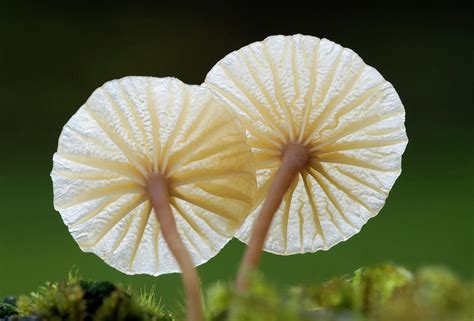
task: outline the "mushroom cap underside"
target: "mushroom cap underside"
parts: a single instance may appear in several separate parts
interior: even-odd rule
[[[306,166],[294,180],[273,220],[264,247],[266,251],[286,255],[327,249],[357,233],[368,219],[376,215],[383,206],[390,190],[401,171],[401,158],[407,143],[404,108],[393,86],[383,78],[377,70],[365,64],[356,53],[331,41],[310,36],[295,35],[291,36],[271,36],[260,42],[253,43],[229,54],[216,64],[207,75],[204,85],[212,91],[216,97],[231,106],[246,129],[249,143],[252,149],[257,173],[257,192],[253,210],[237,233],[237,237],[244,242],[249,241],[253,225],[281,159],[285,146],[290,143],[304,144],[310,152],[310,158]]]
[[[209,91],[199,86],[189,86],[174,78],[127,77],[108,82],[94,92],[65,125],[59,139],[58,149],[53,158],[52,176],[54,192],[54,204],[72,235],[83,251],[93,252],[114,268],[128,274],[144,273],[154,275],[180,271],[160,231],[158,222],[145,191],[146,178],[154,172],[165,173],[168,180],[171,206],[179,233],[195,264],[199,265],[209,260],[232,238],[250,210],[255,190],[255,171],[250,150],[247,144],[244,130],[232,112],[223,104],[213,98]]]

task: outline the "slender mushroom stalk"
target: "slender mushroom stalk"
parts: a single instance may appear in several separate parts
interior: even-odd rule
[[[157,276],[166,273],[181,272],[186,295],[189,321],[203,321],[200,282],[195,267],[206,262],[218,253],[227,242],[231,240],[251,209],[256,187],[254,166],[244,130],[235,116],[224,104],[214,99],[208,90],[199,86],[189,86],[174,78],[126,77],[105,84],[94,92],[88,100],[65,125],[59,139],[58,150],[54,155],[52,174],[55,206],[72,235],[83,251],[95,253],[111,266],[127,274],[145,273]]]
[[[188,305],[188,321],[202,321],[203,317],[201,299],[201,289],[199,277],[189,254],[177,230],[176,223],[170,206],[169,197],[168,182],[166,176],[158,173],[150,176],[147,181],[146,189],[156,216],[160,223],[160,227],[164,238],[167,244],[178,263],[181,271],[186,295],[186,301]]]
[[[268,192],[267,197],[264,202],[253,228],[253,232],[241,262],[237,277],[236,285],[238,290],[244,291],[247,286],[246,277],[248,273],[259,265],[260,259],[267,234],[274,216],[280,205],[286,192],[295,178],[306,165],[309,158],[309,151],[305,146],[298,143],[291,143],[286,146],[283,152],[281,165],[276,172]]]
[[[245,290],[248,271],[257,268],[262,250],[283,255],[326,250],[358,233],[364,224],[381,210],[390,190],[401,171],[401,158],[407,143],[404,123],[405,115],[404,108],[394,88],[373,68],[365,64],[356,53],[331,41],[310,36],[296,35],[292,36],[271,36],[260,42],[253,43],[229,54],[216,64],[207,75],[204,85],[218,98],[227,103],[237,115],[246,129],[257,170],[257,192],[253,210],[237,233],[236,237],[248,244],[237,278],[237,289]]]

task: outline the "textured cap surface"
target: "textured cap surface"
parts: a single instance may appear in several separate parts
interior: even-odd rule
[[[252,226],[276,170],[279,166],[283,148],[289,142],[298,142],[306,145],[311,151],[310,161],[291,186],[274,218],[264,249],[279,254],[301,253],[327,249],[357,233],[366,222],[380,211],[391,188],[401,171],[401,160],[407,141],[404,124],[405,116],[404,108],[393,86],[383,78],[377,70],[365,64],[356,53],[331,41],[310,36],[295,35],[291,36],[272,36],[261,42],[256,42],[231,53],[216,64],[208,74],[205,84],[217,97],[230,105],[246,128],[255,161],[258,188],[254,210],[236,235],[241,241],[248,242]]]
[[[54,191],[54,205],[83,251],[95,253],[113,267],[128,274],[145,273],[155,275],[180,271],[177,264],[160,232],[159,225],[145,191],[145,180],[152,172],[166,173],[170,187],[170,202],[179,232],[196,265],[202,264],[211,258],[232,238],[250,210],[255,190],[255,170],[243,128],[228,107],[215,100],[209,91],[199,86],[189,86],[174,78],[127,77],[108,82],[94,92],[88,100],[66,124],[60,136],[58,150],[54,157],[52,176]]]

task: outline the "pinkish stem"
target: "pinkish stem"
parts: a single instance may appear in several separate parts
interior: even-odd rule
[[[247,289],[247,277],[249,272],[257,268],[259,264],[264,244],[273,218],[281,203],[284,196],[295,177],[305,166],[309,157],[309,152],[306,147],[300,144],[290,143],[286,147],[283,153],[282,162],[274,177],[271,185],[258,217],[254,224],[252,234],[242,261],[237,275],[236,286],[239,291],[243,291]]]
[[[166,242],[169,248],[175,257],[181,270],[184,287],[186,296],[188,313],[187,318],[188,321],[202,321],[203,317],[201,301],[201,290],[199,277],[189,254],[183,242],[178,233],[175,220],[170,207],[169,200],[168,183],[164,175],[158,173],[151,176],[147,182],[147,192],[160,226],[161,231]]]

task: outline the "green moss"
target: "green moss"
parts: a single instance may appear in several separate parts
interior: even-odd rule
[[[379,309],[391,298],[398,293],[403,291],[413,285],[413,274],[404,268],[388,264],[371,267],[364,267],[357,270],[349,281],[351,286],[353,295],[352,300],[352,310],[367,315],[372,314]]]
[[[104,300],[103,305],[101,305],[96,315],[95,320],[100,321],[137,321],[145,319],[141,314],[139,309],[135,303],[128,294],[121,291],[114,291],[111,295]]]
[[[153,316],[159,316],[159,319],[155,320],[168,321],[172,321],[174,316],[168,311],[157,301],[154,286],[148,291],[142,290],[137,298],[137,303],[140,307],[144,314],[149,315],[153,321]]]
[[[451,272],[445,268],[435,267],[426,267],[419,270],[415,275],[413,285],[406,291],[392,297],[389,302],[382,307],[376,316],[378,320],[385,321],[396,321],[400,320],[415,321],[471,321],[474,314],[473,306],[474,302],[474,287],[472,283],[464,283]]]
[[[338,311],[351,310],[353,303],[353,292],[349,282],[343,278],[334,278],[334,279],[319,286],[301,287],[294,288],[290,291],[298,297],[304,308],[309,311],[325,309],[337,310]]]
[[[21,316],[37,315],[47,320],[53,321],[72,320],[84,320],[86,313],[86,303],[83,299],[84,292],[79,284],[75,283],[62,282],[60,283],[48,283],[37,291],[28,296],[20,296],[18,303],[18,311]]]
[[[79,283],[80,286],[83,291],[83,295],[82,298],[85,302],[86,306],[86,311],[85,321],[91,321],[94,315],[97,310],[103,303],[104,299],[108,297],[112,292],[116,290],[116,286],[109,282],[85,281],[80,280]]]
[[[210,287],[206,293],[206,304],[207,320],[218,321],[222,321],[226,320],[233,321],[255,321],[259,320],[284,321],[295,321],[300,320],[298,305],[289,297],[283,303],[275,287],[260,276],[255,274],[250,279],[248,292],[242,293],[238,293],[231,285],[219,283]]]
[[[229,307],[233,299],[234,294],[229,285],[218,282],[207,289],[205,300],[208,305],[205,310],[206,312],[206,319],[210,320],[219,321],[223,321],[227,319]]]
[[[360,268],[353,275],[335,279],[320,286],[306,287],[297,289],[305,304],[305,308],[309,310],[324,311],[329,314],[336,312],[352,315],[352,319],[358,320],[362,318],[375,321],[457,321],[472,320],[473,310],[473,284],[463,282],[447,269],[436,267],[425,267],[414,273],[410,272],[404,268],[389,264],[376,266]]]
[[[88,281],[80,280],[75,276],[70,276],[68,281],[57,283],[48,283],[37,291],[27,296],[22,296],[18,299],[17,310],[20,317],[37,316],[42,320],[53,321],[104,321],[108,320],[133,321],[172,321],[171,315],[160,307],[154,300],[154,294],[143,293],[136,296],[129,290],[125,290],[121,286],[106,282]]]
[[[0,303],[0,318],[5,318],[5,317],[18,314],[17,309],[16,311],[16,306],[13,305],[8,303]]]
[[[423,268],[413,273],[401,267],[387,264],[377,266],[360,268],[351,275],[335,278],[323,284],[312,286],[301,286],[282,292],[258,274],[251,275],[248,292],[238,293],[231,284],[217,283],[208,288],[205,294],[205,317],[207,321],[458,321],[472,321],[474,296],[474,284],[461,281],[456,275],[444,268],[434,267]],[[82,281],[75,275],[71,275],[67,281],[56,283],[48,283],[36,292],[18,299],[8,298],[0,302],[0,321],[42,321],[179,321],[184,320],[184,312],[174,316],[157,303],[154,289],[135,294],[129,289],[108,282]]]
[[[312,286],[304,286],[293,288],[285,295],[278,297],[275,304],[275,297],[276,291],[270,287],[266,287],[267,291],[260,295],[258,291],[253,293],[257,297],[248,297],[253,294],[235,297],[230,301],[228,310],[246,311],[251,314],[245,318],[235,320],[253,320],[251,316],[265,320],[280,320],[282,316],[288,320],[307,320],[330,321],[336,320],[355,321],[463,321],[472,320],[473,310],[473,284],[463,282],[448,270],[435,267],[427,267],[413,273],[401,267],[389,263],[377,266],[360,268],[352,275],[336,278],[320,285]],[[220,294],[220,310],[224,312],[223,303],[229,302],[228,297]],[[267,286],[263,279],[257,279],[253,286],[259,288]],[[228,320],[234,320],[230,313]]]

